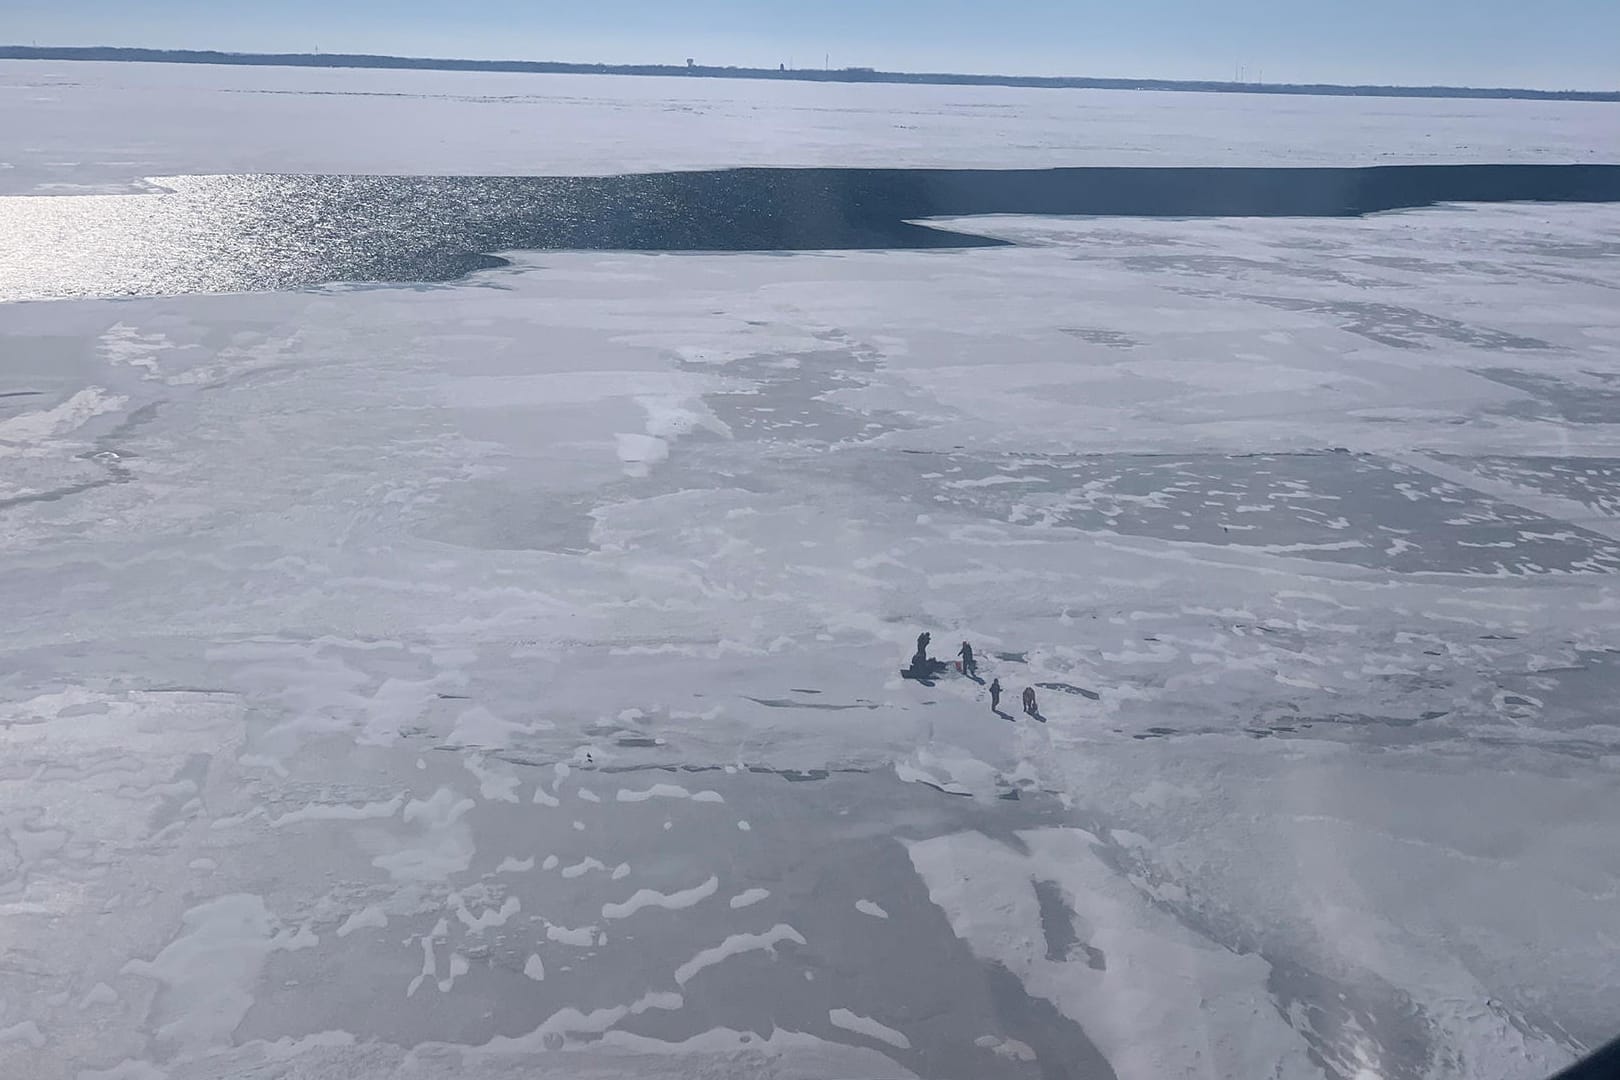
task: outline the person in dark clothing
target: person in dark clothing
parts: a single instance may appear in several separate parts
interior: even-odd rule
[[[1035,692],[1032,687],[1026,687],[1022,693],[1022,702],[1023,710],[1027,715],[1036,716],[1038,712],[1037,702]]]
[[[934,685],[934,680],[949,667],[946,661],[932,659],[926,654],[931,638],[927,631],[918,635],[917,650],[911,660],[909,667],[901,670],[902,677],[915,680],[929,686]]]
[[[998,677],[991,681],[988,688],[993,712],[999,712],[999,702],[1002,692],[1002,688]]]
[[[972,646],[964,640],[959,651],[963,674],[972,679],[976,674],[976,663]]]

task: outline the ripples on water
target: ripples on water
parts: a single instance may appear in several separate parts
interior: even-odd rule
[[[997,241],[909,224],[929,216],[1003,213],[1171,216],[1337,216],[1447,201],[1620,201],[1620,166],[1486,166],[1386,166],[1372,169],[1166,169],[952,170],[758,169],[600,177],[184,176],[158,179],[162,191],[135,195],[0,197],[0,300],[287,289],[337,281],[441,281],[502,263],[491,252],[518,249],[712,251],[993,246]]]

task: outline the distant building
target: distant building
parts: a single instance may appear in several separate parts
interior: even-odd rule
[[[695,62],[693,58],[686,58],[686,65],[688,68],[692,68],[695,66]]]

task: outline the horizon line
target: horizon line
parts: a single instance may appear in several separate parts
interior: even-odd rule
[[[124,46],[66,46],[0,45],[0,60],[45,60],[373,69],[471,71],[542,74],[594,74],[822,82],[1001,86],[1052,89],[1093,89],[1324,96],[1546,100],[1620,102],[1620,90],[1551,89],[1433,85],[1308,83],[1272,83],[1217,80],[887,71],[868,67],[776,68],[729,65],[617,63],[543,60],[503,60],[427,57],[341,52],[282,53]]]

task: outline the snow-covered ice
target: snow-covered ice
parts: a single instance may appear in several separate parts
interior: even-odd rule
[[[1045,167],[1088,165],[1342,165],[1491,162],[1612,162],[1620,160],[1620,105],[1600,102],[1331,97],[885,84],[851,84],[643,77],[0,60],[0,193],[116,192],[138,189],[144,177],[202,173],[302,173],[412,175],[575,175],[748,166]]]
[[[862,1016],[845,1009],[831,1009],[829,1013],[829,1019],[834,1025],[847,1031],[883,1042],[902,1050],[910,1050],[910,1042],[903,1034],[869,1017]]]
[[[653,907],[669,910],[679,910],[689,907],[714,894],[719,886],[719,878],[712,875],[699,885],[665,894],[653,889],[640,889],[625,901],[604,903],[601,916],[605,919],[624,919],[647,907]]]
[[[697,1076],[1161,1077],[1524,1078],[1546,1073],[1614,1033],[1620,1002],[1618,735],[1609,702],[1620,687],[1620,207],[1452,206],[1355,220],[1140,221],[991,218],[948,224],[1017,241],[1007,248],[783,255],[513,254],[513,266],[434,286],[0,305],[0,922],[0,1076],[190,1080],[240,1075]],[[679,83],[693,112],[663,116],[653,81],[7,64],[4,116],[8,188],[122,187],[147,174],[232,168],[573,171],[755,160],[970,164],[1009,114],[1029,137],[1021,164],[1097,161],[1076,139],[1128,160],[1240,160],[1424,160],[1427,129],[1488,159],[1616,157],[1601,104],[1270,99],[871,87]],[[923,628],[942,657],[968,639],[1011,703],[1032,686],[1047,723],[994,715],[982,688],[951,672],[927,687],[898,674]],[[755,106],[787,123],[774,146],[700,139]],[[373,139],[405,105],[379,96],[413,85],[421,140]],[[546,141],[490,138],[517,115],[568,126]],[[224,130],[227,100],[259,112],[264,145]],[[917,131],[883,142],[904,107]]]
[[[804,938],[790,926],[778,923],[767,931],[760,933],[742,933],[730,935],[720,944],[702,950],[674,971],[675,982],[683,985],[703,971],[732,957],[751,951],[774,952],[774,947],[784,941],[790,941],[802,945],[808,944]]]

